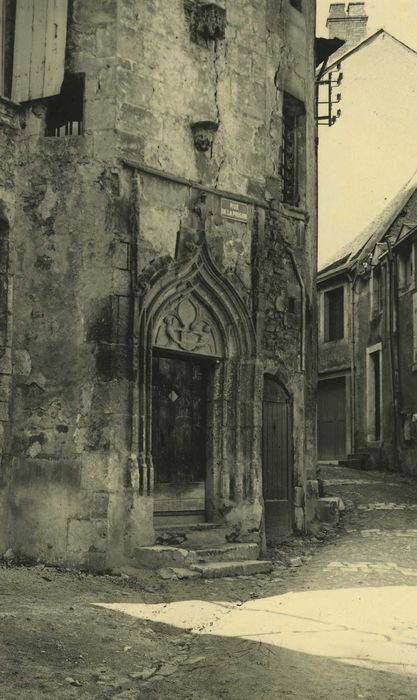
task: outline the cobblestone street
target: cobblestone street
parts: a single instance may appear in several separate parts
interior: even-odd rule
[[[396,475],[328,467],[321,470],[327,495],[341,495],[346,507],[341,526],[316,533],[317,537],[294,538],[274,552],[273,574],[213,580],[161,580],[155,573],[144,572],[137,579],[127,575],[101,577],[43,567],[6,567],[1,570],[1,668],[2,696],[8,700],[27,697],[42,698],[194,699],[201,700],[292,697],[299,700],[372,698],[379,699],[417,698],[417,533],[416,522],[417,484]]]

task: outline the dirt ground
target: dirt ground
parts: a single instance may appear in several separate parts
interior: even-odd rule
[[[173,699],[216,700],[227,697],[232,700],[289,698],[296,700],[371,698],[375,700],[417,698],[417,483],[394,475],[326,467],[322,472],[328,494],[341,495],[347,507],[340,526],[315,537],[295,538],[271,553],[275,566],[272,574],[215,580],[164,580],[147,571],[139,577],[96,576],[44,567],[3,566],[0,570],[0,609],[1,699],[10,700],[26,698]],[[180,601],[199,601],[188,605],[189,622]],[[402,600],[403,610],[395,608]]]

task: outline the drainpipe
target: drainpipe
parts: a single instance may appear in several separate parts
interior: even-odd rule
[[[399,468],[400,459],[399,450],[401,438],[399,431],[399,421],[401,406],[401,400],[399,382],[398,349],[398,329],[394,330],[394,320],[398,318],[398,307],[397,280],[395,260],[390,241],[387,238],[387,255],[388,259],[387,272],[387,282],[388,312],[387,319],[390,363],[391,373],[391,382],[393,401],[393,413],[394,423],[393,448],[394,458],[396,462],[396,468]]]
[[[356,371],[355,358],[355,288],[357,277],[357,272],[353,276],[348,272],[348,278],[350,282],[350,300],[351,312],[350,345],[351,384],[350,418],[351,424],[351,451],[354,455],[356,447],[355,427],[356,409],[356,392],[355,371]]]

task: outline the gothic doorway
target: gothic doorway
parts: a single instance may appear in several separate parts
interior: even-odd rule
[[[265,376],[264,381],[263,418],[263,491],[265,514],[265,528],[267,541],[275,541],[285,538],[292,530],[292,435],[291,402],[289,397],[281,385],[272,377]]]
[[[261,511],[258,406],[262,379],[256,363],[256,339],[251,317],[243,297],[215,266],[204,241],[190,257],[174,261],[170,259],[158,260],[145,271],[138,289],[138,312],[135,316],[134,338],[138,348],[132,364],[136,380],[132,394],[131,466],[132,471],[131,484],[136,484],[139,496],[152,498],[152,508],[147,505],[147,514],[153,513],[153,525],[174,525],[207,521],[213,524],[232,521],[235,507],[248,514],[244,516],[255,528]],[[136,455],[138,472],[134,471]]]
[[[177,353],[167,354],[154,353],[152,365],[152,450],[154,470],[154,515],[156,524],[163,524],[175,520],[175,524],[196,523],[204,521],[206,516],[205,493],[206,489],[207,433],[208,394],[212,367],[212,363],[198,356],[191,356]]]

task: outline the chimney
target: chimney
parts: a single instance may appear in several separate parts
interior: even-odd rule
[[[365,8],[365,2],[349,2],[346,9],[345,3],[331,3],[329,10],[329,15],[327,21],[327,25],[329,33],[329,38],[339,38],[344,40],[345,44],[338,53],[340,56],[366,38],[368,17]]]

